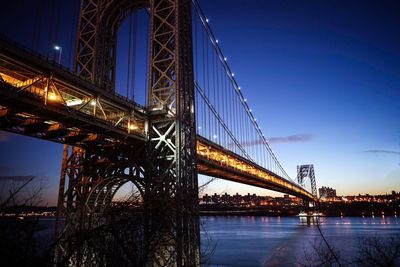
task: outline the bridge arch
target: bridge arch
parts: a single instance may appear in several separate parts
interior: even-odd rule
[[[117,176],[112,176],[104,179],[95,186],[90,192],[89,196],[87,197],[85,205],[88,211],[93,215],[100,215],[100,217],[104,215],[104,211],[110,207],[113,199],[118,190],[126,184],[130,182],[137,188],[141,198],[143,201],[144,193],[144,184],[135,177],[125,175],[121,176],[119,175]]]
[[[81,0],[80,19],[78,25],[76,48],[74,69],[78,75],[90,80],[98,85],[108,91],[113,91],[115,84],[116,60],[117,41],[118,37],[118,31],[124,19],[128,16],[135,10],[149,7],[149,0],[113,0],[109,1],[91,0]]]

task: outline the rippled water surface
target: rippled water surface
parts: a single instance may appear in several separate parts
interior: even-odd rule
[[[311,248],[309,247],[315,240],[318,244],[321,238],[316,226],[304,224],[296,217],[266,217],[244,216],[211,216],[202,218],[202,251],[210,260],[212,266],[298,266],[300,262],[304,262],[304,251]],[[358,245],[363,237],[372,236],[388,237],[396,234],[400,235],[400,218],[391,217],[359,218],[329,218],[321,218],[321,228],[326,238],[332,246],[339,250],[344,257],[351,257],[356,253]]]

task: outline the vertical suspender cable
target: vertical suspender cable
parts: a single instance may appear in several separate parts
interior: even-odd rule
[[[227,83],[226,81],[227,90],[230,96],[229,106],[230,120],[230,126],[232,130],[233,133],[235,133],[235,118],[236,120],[234,109],[234,103],[235,105],[232,89],[231,91],[231,86],[229,78],[225,75],[226,79]],[[236,145],[233,144],[235,143],[232,143],[232,151],[236,151]],[[231,142],[233,142],[233,141],[231,138]]]
[[[193,16],[193,12],[192,10],[193,25],[194,29],[193,34],[194,56],[194,81],[195,83],[198,82],[198,49],[197,30],[197,17],[195,16]],[[199,96],[196,89],[195,90],[195,108],[196,108],[195,112],[195,116],[197,124],[197,125],[201,125],[201,123],[199,123],[199,111],[200,113],[199,106]],[[199,126],[197,126],[196,132],[200,133],[199,132]]]
[[[239,126],[240,122],[239,117],[240,116],[239,111],[239,107],[238,98],[236,97],[234,97],[235,105],[234,112],[235,110],[235,126],[234,126],[237,138],[238,139],[240,144],[243,145],[243,141],[240,137],[239,132]],[[233,84],[231,84],[232,88],[233,91]]]
[[[72,22],[73,26],[71,30],[70,28],[69,50],[70,48],[69,57],[69,66],[72,70],[73,66],[75,49],[75,41],[76,43],[75,37],[78,31],[78,13],[80,12],[79,7],[79,1],[75,1],[77,0],[73,1],[73,6]]]
[[[128,45],[128,58],[127,56],[128,63],[127,70],[126,87],[126,96],[129,100],[129,93],[130,79],[130,75],[131,53],[132,32],[132,13],[129,17],[129,28]]]
[[[221,114],[220,105],[221,98],[220,97],[220,87],[221,89],[219,82],[219,72],[218,59],[218,55],[215,56],[216,72],[216,79],[217,89],[216,87],[217,93],[216,91],[217,98],[217,102],[216,100],[217,106],[217,110],[219,114]],[[223,140],[221,134],[221,127],[218,127],[218,135],[220,139],[220,144],[223,145]]]
[[[212,79],[213,97],[213,104],[215,108],[218,100],[217,101],[216,94],[217,89],[216,87],[215,68],[215,52],[212,50],[211,49],[212,55],[211,59],[212,63]],[[213,134],[215,136],[217,135],[217,131],[218,123],[216,117],[214,122],[213,129],[214,127]],[[214,142],[220,143],[219,142],[219,136],[216,138],[214,138]]]
[[[205,66],[205,39],[205,33],[203,29],[202,31],[202,65],[203,69],[202,69],[203,87],[203,93],[205,94],[206,83],[205,74],[206,71]],[[205,101],[202,101],[203,105],[203,129],[204,137],[206,137],[206,131],[208,130],[206,127],[206,106]]]
[[[133,51],[132,60],[132,71],[131,84],[132,100],[135,101],[135,96],[136,76],[136,68],[137,48],[137,38],[138,24],[138,20],[137,15],[135,11],[132,12],[134,13],[130,16],[133,16],[133,24],[134,22],[133,28],[134,26],[133,30],[132,35],[133,33],[132,39],[133,37],[133,42],[132,53]]]
[[[210,97],[210,82],[209,75],[210,77],[209,59],[209,55],[208,42],[206,42],[206,70],[207,68],[206,82],[207,86],[206,87],[206,95],[209,99]],[[208,109],[208,123],[209,139],[212,140],[212,130],[211,115],[211,111],[212,110]]]
[[[55,15],[54,8],[54,1],[50,1],[50,5],[47,7],[49,8],[48,12],[50,13],[48,17],[49,17],[48,26],[48,37],[46,51],[47,49],[47,57],[48,57],[55,53],[54,52],[52,47],[53,43],[52,32],[53,32],[54,18],[54,13]],[[51,47],[50,51],[49,49],[49,44]],[[51,51],[51,54],[48,53]]]
[[[246,128],[246,121],[244,117],[244,114],[242,110],[243,106],[242,99],[239,98],[239,106],[238,108],[240,113],[239,126],[239,134],[242,141],[242,145],[245,146],[246,144],[246,135],[245,133],[250,130],[247,126]],[[251,151],[249,151],[250,156],[252,157]]]
[[[56,10],[55,27],[55,31],[54,35],[55,40],[55,44],[59,44],[60,40],[59,37],[60,39],[59,33],[60,35],[60,25],[61,9],[62,1],[56,1]]]
[[[150,43],[150,17],[148,16],[145,18],[149,18],[149,21],[145,21],[148,22],[144,24],[146,24],[146,44],[145,42],[146,48],[146,66],[150,66],[149,65],[150,55],[149,41]],[[149,86],[150,86],[148,82],[149,81],[148,77],[149,73],[149,68],[147,67],[145,69],[145,78],[144,76],[145,83],[145,87],[147,90]],[[148,95],[149,94],[145,93],[145,105],[148,105]],[[148,14],[147,12],[146,14]]]
[[[40,25],[39,20],[40,22],[40,17],[39,13],[41,9],[41,5],[40,7],[41,1],[38,1],[38,4],[35,5],[34,16],[34,27],[32,33],[32,50],[36,50],[37,41],[37,37],[39,34],[41,30],[40,29]]]
[[[224,115],[224,120],[229,128],[231,128],[229,124],[229,116],[227,110],[227,103],[229,103],[228,94],[227,94],[225,78],[224,78],[222,66],[221,65],[220,72],[220,76],[222,92],[223,93],[222,96],[222,111]],[[225,130],[225,146],[229,149],[230,149],[229,144],[229,139],[227,134]]]

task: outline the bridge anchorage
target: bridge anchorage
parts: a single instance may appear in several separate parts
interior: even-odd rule
[[[63,266],[113,266],[128,262],[133,266],[200,266],[200,236],[198,206],[198,173],[294,195],[309,202],[316,201],[315,177],[312,164],[299,166],[297,183],[289,177],[272,151],[257,122],[227,62],[197,1],[181,0],[81,0],[79,23],[74,68],[73,72],[32,52],[0,39],[0,129],[64,144],[57,213],[56,234],[59,244],[56,250],[56,264]],[[150,19],[148,79],[148,102],[142,106],[115,93],[117,42],[118,28],[129,13],[138,8],[146,8]],[[117,190],[127,182],[132,182],[140,194],[140,200],[133,214],[123,211],[115,215],[110,207]],[[311,194],[304,186],[304,177],[309,177],[312,182]]]

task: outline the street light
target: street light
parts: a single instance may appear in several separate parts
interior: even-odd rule
[[[58,65],[59,64],[61,64],[61,59],[62,51],[62,47],[58,46],[59,45],[54,45],[54,47],[53,47],[55,51],[59,51]]]

